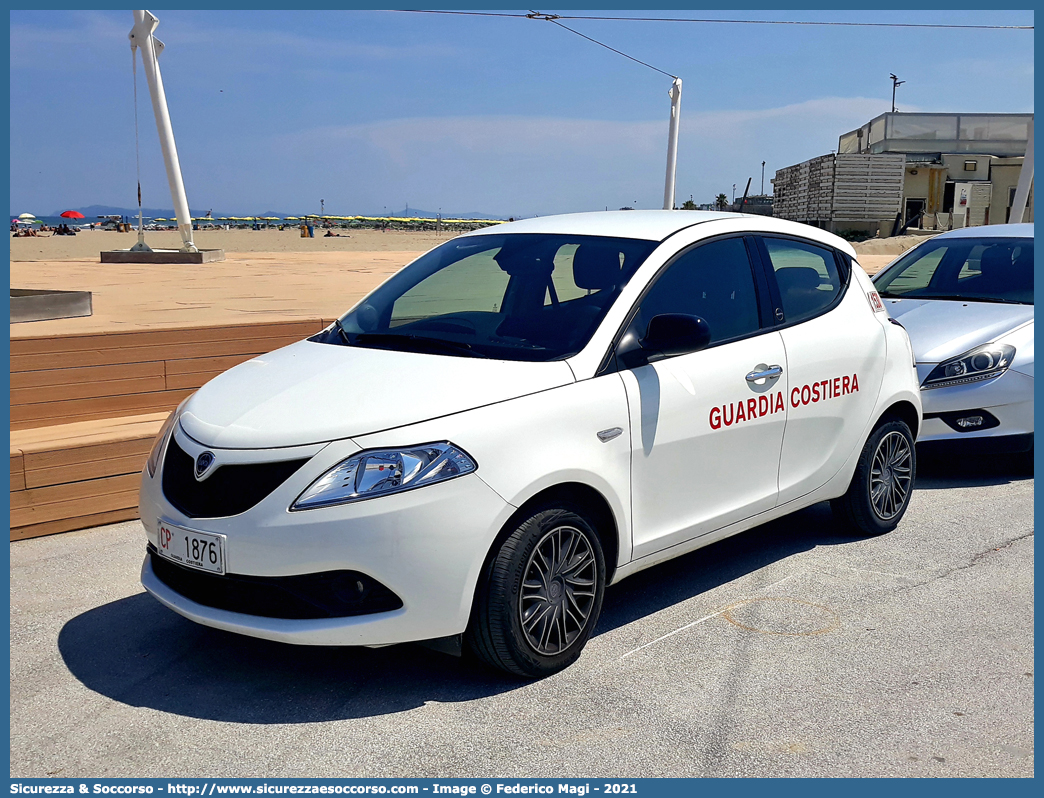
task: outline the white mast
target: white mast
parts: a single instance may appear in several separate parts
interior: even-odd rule
[[[676,175],[677,149],[679,132],[682,83],[681,78],[675,78],[672,87],[669,91],[669,95],[672,99],[667,159],[664,200],[664,209],[670,210],[674,208]]]
[[[191,219],[159,66],[158,59],[165,45],[152,35],[160,21],[147,10],[133,10],[135,23],[129,35],[132,51],[141,47],[143,63],[152,101],[158,132],[179,229],[183,241],[182,252],[199,252],[193,241]]]

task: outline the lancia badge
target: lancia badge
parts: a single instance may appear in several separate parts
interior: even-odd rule
[[[203,451],[197,458],[195,462],[195,476],[197,480],[201,480],[215,462],[215,455],[209,451]]]

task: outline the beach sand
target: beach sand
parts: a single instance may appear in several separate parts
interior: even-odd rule
[[[352,231],[349,237],[301,238],[299,230],[260,230],[202,231],[193,236],[199,248],[224,248],[226,261],[198,265],[100,264],[101,249],[127,249],[136,242],[136,233],[86,232],[73,236],[17,238],[11,240],[11,288],[92,291],[93,316],[11,324],[11,338],[194,326],[225,325],[303,319],[334,319],[408,262],[454,236],[424,231]],[[181,242],[177,232],[147,233],[145,242],[155,248],[178,248]]]
[[[280,252],[311,252],[322,253],[370,251],[375,252],[426,251],[454,236],[448,232],[416,231],[338,230],[339,237],[323,238],[324,231],[316,230],[316,238],[301,238],[299,228],[280,230],[271,228],[260,230],[206,230],[194,232],[194,243],[201,249],[221,248],[227,253]],[[96,230],[92,232],[81,232],[74,236],[53,236],[43,233],[39,237],[11,238],[11,261],[90,259],[99,261],[101,250],[128,249],[137,242],[137,234]],[[151,248],[181,248],[181,237],[176,231],[146,232],[145,241]]]
[[[853,244],[860,264],[871,276],[883,269],[903,253],[931,237],[926,235],[907,235],[888,238],[877,238]]]
[[[194,233],[194,242],[201,248],[222,248],[228,253],[335,252],[392,252],[401,251],[424,252],[454,236],[447,232],[439,234],[429,231],[390,231],[364,230],[343,231],[340,237],[323,238],[321,231],[316,230],[316,238],[301,238],[299,230],[295,228],[286,230],[207,230]],[[75,236],[49,236],[45,234],[35,238],[12,238],[11,243],[11,261],[27,261],[99,258],[100,250],[128,249],[137,241],[136,233],[120,233],[96,231],[79,233]],[[853,245],[857,253],[878,258],[886,256],[895,257],[923,240],[926,236],[910,235],[899,237],[864,241]],[[177,232],[148,232],[145,242],[155,248],[179,248],[182,242]]]
[[[68,236],[11,239],[11,288],[92,291],[93,316],[11,324],[11,338],[191,326],[236,324],[301,319],[333,320],[388,277],[427,250],[451,238],[449,233],[353,231],[349,237],[303,239],[297,230],[243,230],[199,232],[194,241],[202,248],[224,248],[226,261],[194,265],[100,264],[101,249],[129,249],[137,235],[97,231]],[[861,264],[871,275],[923,238],[912,236],[870,241],[855,245]],[[177,233],[149,233],[145,239],[150,246],[174,248],[181,243]]]
[[[229,254],[224,262],[184,265],[160,264],[101,264],[94,260],[15,261],[11,263],[11,287],[92,291],[93,316],[11,324],[11,338],[195,326],[225,325],[306,319],[334,319],[420,253],[415,251],[369,252],[277,252]]]

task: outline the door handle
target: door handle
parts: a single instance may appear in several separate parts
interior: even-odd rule
[[[760,370],[756,370],[751,372],[746,375],[747,382],[756,382],[765,379],[773,379],[780,376],[784,371],[780,365],[767,366],[762,365],[755,368]]]

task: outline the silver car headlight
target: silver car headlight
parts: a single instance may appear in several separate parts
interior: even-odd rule
[[[1006,371],[1012,362],[1016,351],[1013,346],[1005,344],[985,344],[957,357],[941,363],[929,374],[922,385],[922,390],[947,386],[969,383],[994,377]]]
[[[333,467],[309,486],[291,506],[290,510],[302,510],[354,502],[405,491],[447,480],[473,472],[477,469],[477,464],[466,453],[446,442],[419,445],[415,447],[364,451],[350,457]]]
[[[185,398],[179,405],[167,418],[160,430],[156,438],[147,460],[146,465],[150,478],[154,476],[170,435],[183,410],[189,398]]]

